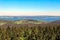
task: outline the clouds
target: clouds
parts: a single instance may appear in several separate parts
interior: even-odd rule
[[[26,12],[14,11],[0,11],[0,16],[60,16],[60,12]]]

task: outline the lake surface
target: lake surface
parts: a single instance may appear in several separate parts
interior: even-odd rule
[[[45,21],[49,22],[57,20],[60,20],[60,16],[10,16],[12,17],[8,16],[0,16],[0,20],[25,20],[23,19],[27,20],[31,19],[29,20],[38,20]]]

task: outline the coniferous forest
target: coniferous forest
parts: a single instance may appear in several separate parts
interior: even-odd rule
[[[43,24],[45,25],[41,24],[22,24],[14,25],[10,24],[12,25],[8,25],[4,24],[6,25],[0,27],[0,40],[60,40],[60,23],[59,25],[57,24]]]

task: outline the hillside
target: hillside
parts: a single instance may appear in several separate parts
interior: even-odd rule
[[[24,26],[28,26],[26,25],[31,26],[50,26],[53,25],[51,26],[60,25],[60,20],[53,21],[51,22],[47,22],[35,20],[18,20],[14,21],[10,20],[0,20],[0,26],[2,27],[13,26],[11,27],[15,26],[19,26],[17,27]]]
[[[0,23],[8,23],[19,24],[26,24],[30,23],[35,24],[41,24],[46,22],[34,20],[18,20],[14,21],[8,20],[0,20]]]
[[[53,21],[50,23],[60,24],[60,20],[55,20],[57,21]]]
[[[46,22],[34,20],[18,20],[20,21],[15,21],[16,24],[41,24]]]

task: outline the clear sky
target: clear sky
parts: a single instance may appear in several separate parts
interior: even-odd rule
[[[55,15],[58,13],[60,16],[60,0],[0,0],[0,15],[12,15],[13,12],[13,15],[48,15],[46,14],[51,15],[53,14],[53,16],[55,12],[56,14]]]

